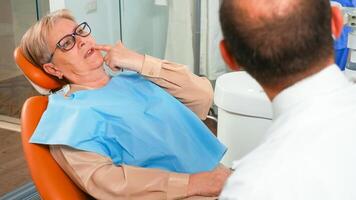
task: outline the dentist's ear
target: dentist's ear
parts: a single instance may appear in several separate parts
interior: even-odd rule
[[[58,77],[60,79],[64,78],[63,77],[63,74],[54,64],[50,63],[46,63],[42,66],[44,70],[44,71],[51,75]]]
[[[335,40],[336,39],[341,35],[343,28],[343,17],[340,8],[337,6],[331,6],[331,18],[332,16],[331,22],[332,34]]]
[[[228,50],[227,46],[226,45],[226,41],[224,40],[222,40],[219,45],[220,51],[221,54],[223,59],[225,62],[229,67],[231,69],[235,71],[241,70],[240,69],[237,64],[235,60],[231,54]]]

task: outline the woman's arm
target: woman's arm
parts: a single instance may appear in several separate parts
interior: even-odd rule
[[[161,170],[140,168],[126,165],[118,166],[114,165],[109,158],[94,153],[76,150],[65,146],[51,146],[51,152],[56,160],[73,181],[85,191],[97,199],[124,199],[128,197],[131,199],[169,199],[186,197],[189,175],[183,174],[171,173]]]
[[[209,80],[203,77],[199,77],[188,70],[186,66],[159,59],[149,56],[144,56],[137,53],[126,48],[119,42],[115,46],[101,45],[96,46],[97,49],[107,52],[107,53],[104,59],[106,63],[111,69],[116,70],[122,68],[136,71],[147,77],[150,80],[161,87],[174,96],[188,107],[202,119],[205,119],[213,100],[213,90]]]
[[[98,199],[145,199],[149,200],[164,199],[180,199],[199,195],[204,196],[218,196],[225,180],[230,172],[226,169],[222,168],[209,172],[200,173],[192,175],[174,173],[157,169],[152,169],[129,166],[125,165],[119,166],[114,165],[110,159],[95,153],[76,150],[65,146],[50,146],[51,153],[57,162],[61,167],[81,189]],[[203,199],[211,199],[200,197]]]
[[[212,104],[213,98],[213,90],[209,80],[204,77],[200,77],[192,73],[188,70],[186,66],[159,59],[146,55],[141,69],[140,73],[145,76],[150,80],[164,89],[183,103],[194,112],[202,119],[205,119]]]

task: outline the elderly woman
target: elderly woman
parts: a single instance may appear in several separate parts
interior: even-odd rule
[[[67,81],[69,84],[49,97],[49,104],[30,142],[50,145],[51,153],[57,162],[79,187],[97,199],[171,199],[197,197],[210,197],[218,195],[230,171],[218,163],[226,150],[198,119],[205,119],[212,102],[212,89],[208,80],[190,73],[184,66],[150,57],[141,55],[127,49],[120,43],[113,46],[97,45],[91,34],[90,26],[85,22],[78,25],[68,11],[60,10],[44,17],[27,31],[22,40],[20,47],[29,61],[38,66],[53,77]],[[104,62],[112,69],[122,68],[134,72],[126,72],[111,78],[103,69]],[[106,57],[102,56],[101,51],[106,52]]]

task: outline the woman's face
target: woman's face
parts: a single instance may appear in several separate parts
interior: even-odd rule
[[[88,82],[92,82],[97,80],[102,76],[106,76],[103,67],[103,57],[99,51],[94,49],[96,43],[94,39],[91,35],[84,37],[79,36],[75,34],[75,44],[73,48],[68,51],[64,51],[59,48],[56,48],[56,44],[65,36],[73,33],[75,29],[78,25],[76,22],[66,19],[58,19],[54,25],[54,26],[49,32],[47,37],[49,48],[53,56],[51,62],[43,65],[44,68],[47,72],[60,78],[64,77],[73,83],[80,84],[84,84]]]

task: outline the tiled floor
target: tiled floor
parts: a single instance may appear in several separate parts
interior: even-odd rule
[[[20,134],[21,133],[0,129],[0,172],[0,197],[16,188],[25,184],[31,180],[27,167],[26,163],[23,156]]]

